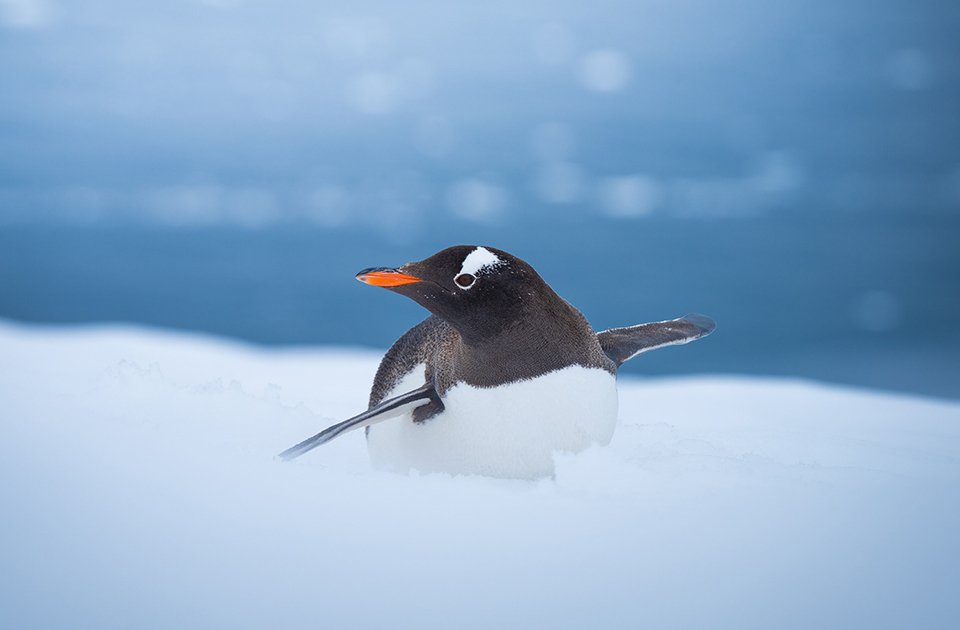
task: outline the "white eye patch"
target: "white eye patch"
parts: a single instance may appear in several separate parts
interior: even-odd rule
[[[483,269],[503,264],[504,261],[488,250],[483,247],[476,247],[464,260],[461,269],[457,275],[467,274],[475,276]]]

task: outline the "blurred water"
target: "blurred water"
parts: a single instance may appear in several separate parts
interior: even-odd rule
[[[278,228],[258,231],[218,228],[185,231],[132,228],[13,228],[0,232],[1,315],[29,321],[83,322],[128,321],[213,332],[271,344],[312,343],[385,347],[426,314],[413,302],[354,281],[353,274],[367,266],[394,265],[423,257],[451,242],[492,243],[525,256],[561,295],[580,308],[597,329],[678,317],[692,311],[708,312],[721,326],[709,340],[642,356],[624,368],[639,374],[722,372],[793,375],[942,396],[960,396],[960,336],[955,325],[960,308],[960,221],[951,218],[920,223],[899,216],[868,224],[846,217],[830,221],[780,217],[729,222],[651,220],[643,223],[517,224],[510,231],[495,227],[466,227],[447,220],[412,245],[373,240],[366,231]]]
[[[477,7],[420,1],[408,3],[223,0],[160,2],[2,0],[0,18],[0,317],[49,322],[130,321],[215,332],[261,342],[387,345],[423,314],[416,305],[363,287],[350,278],[359,268],[416,260],[453,243],[487,243],[526,258],[599,329],[703,311],[721,323],[711,340],[646,356],[629,369],[646,373],[716,371],[791,374],[937,395],[960,396],[960,247],[960,7],[940,2],[713,2],[489,2]]]

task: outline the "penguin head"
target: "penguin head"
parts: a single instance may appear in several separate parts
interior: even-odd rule
[[[408,263],[398,268],[381,267],[365,269],[357,274],[357,279],[371,285],[380,286],[409,297],[451,325],[468,341],[491,336],[521,320],[522,312],[546,292],[553,293],[530,265],[516,257],[495,248],[474,246],[456,246],[445,249],[422,261]]]

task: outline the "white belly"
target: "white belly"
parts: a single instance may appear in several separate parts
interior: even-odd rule
[[[403,472],[413,469],[426,473],[477,474],[508,478],[536,478],[554,474],[553,452],[579,452],[594,443],[605,445],[610,442],[616,425],[618,405],[615,376],[604,370],[570,366],[537,378],[494,388],[476,388],[462,383],[449,390],[444,397],[445,411],[423,423],[413,423],[410,413],[371,426],[368,435],[368,448],[373,467]],[[402,380],[389,396],[414,389],[424,384],[424,371],[418,368]]]

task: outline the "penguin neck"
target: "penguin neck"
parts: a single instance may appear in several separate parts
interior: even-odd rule
[[[612,370],[604,361],[605,357],[600,349],[593,330],[582,315],[559,296],[555,296],[556,300],[547,305],[540,304],[536,311],[505,324],[494,334],[476,338],[461,334],[456,351],[454,379],[479,387],[494,387],[505,383],[532,378],[575,364]]]

